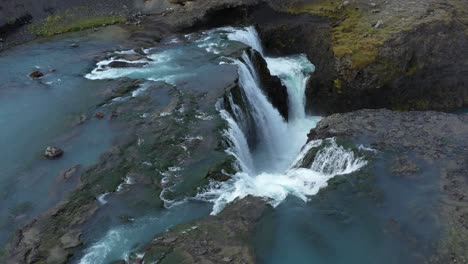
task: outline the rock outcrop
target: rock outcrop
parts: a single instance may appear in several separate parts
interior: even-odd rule
[[[258,13],[256,21],[267,53],[305,53],[316,66],[316,71],[309,80],[307,91],[307,107],[310,112],[330,113],[343,112],[366,108],[391,108],[397,110],[448,110],[462,107],[468,105],[468,55],[468,7],[466,2],[452,1],[437,1],[433,3],[426,1],[410,2],[398,0],[372,3],[361,1],[353,1],[344,6],[338,1],[317,0],[313,1],[298,1],[293,4],[274,0],[276,16]],[[392,19],[398,15],[403,18]]]
[[[249,196],[241,200],[236,201],[223,210],[218,216],[211,216],[195,222],[178,226],[156,238],[149,244],[144,247],[139,253],[144,253],[144,257],[140,260],[146,263],[150,263],[154,262],[164,264],[172,263],[170,259],[178,259],[180,263],[240,263],[251,264],[256,263],[255,256],[248,243],[246,243],[253,235],[254,228],[265,210],[268,207],[264,201],[259,198]]]
[[[351,141],[356,145],[363,144],[371,147],[381,153],[397,153],[393,156],[385,156],[382,162],[386,164],[393,175],[408,180],[426,177],[424,173],[427,169],[418,167],[414,160],[418,160],[437,168],[435,177],[441,193],[441,197],[436,207],[436,214],[442,226],[443,234],[437,246],[437,250],[431,258],[431,263],[462,263],[468,260],[466,239],[468,235],[467,217],[468,201],[465,194],[468,189],[468,183],[467,179],[468,165],[467,155],[468,151],[468,114],[457,115],[434,112],[407,112],[403,113],[386,110],[363,110],[344,114],[334,114],[320,121],[317,126],[309,135],[310,139],[321,139],[334,137],[338,140]]]

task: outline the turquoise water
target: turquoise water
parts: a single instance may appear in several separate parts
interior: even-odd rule
[[[332,264],[340,263],[361,264],[383,263],[387,264],[422,263],[429,258],[440,231],[434,211],[437,205],[438,187],[436,169],[427,164],[425,170],[420,178],[411,180],[401,178],[389,173],[385,158],[381,158],[369,169],[372,174],[358,173],[337,178],[340,184],[331,186],[312,198],[310,202],[306,204],[297,199],[289,198],[274,210],[269,211],[263,218],[257,229],[254,243],[259,263],[266,264],[294,263],[299,264],[311,263]]]
[[[39,213],[54,205],[58,201],[71,189],[76,186],[78,179],[65,180],[59,176],[62,171],[79,164],[85,167],[94,163],[103,152],[111,145],[114,132],[108,121],[92,119],[96,104],[103,99],[100,93],[107,86],[106,82],[92,82],[82,77],[93,64],[93,58],[107,49],[116,48],[116,43],[124,37],[124,32],[115,28],[108,28],[105,32],[73,34],[40,42],[34,42],[0,53],[0,145],[2,149],[0,160],[0,244],[4,243],[16,228],[20,226]],[[65,155],[59,160],[47,160],[42,157],[44,149],[50,145],[55,145],[64,149]],[[33,70],[40,70],[46,74],[42,79],[34,80],[28,76]],[[80,126],[79,121],[81,115],[87,115],[89,120]],[[74,43],[80,43],[78,48],[69,47]]]

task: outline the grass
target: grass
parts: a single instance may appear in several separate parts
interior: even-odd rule
[[[91,28],[125,22],[127,18],[116,16],[109,16],[87,17],[77,17],[69,12],[65,12],[61,15],[50,15],[40,23],[32,25],[30,28],[30,32],[38,36],[47,37],[53,36],[59,34],[70,32],[83,30]]]

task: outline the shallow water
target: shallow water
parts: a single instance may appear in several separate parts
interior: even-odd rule
[[[4,243],[14,229],[57,202],[71,189],[77,184],[77,179],[65,180],[59,177],[61,172],[79,163],[84,167],[94,164],[100,155],[111,145],[114,133],[108,121],[91,119],[81,125],[78,124],[81,115],[92,116],[96,105],[103,98],[100,94],[107,82],[92,82],[82,77],[92,66],[93,58],[105,50],[117,47],[116,43],[126,35],[117,28],[109,28],[102,32],[73,34],[43,41],[37,41],[8,50],[0,54],[0,145],[2,149],[0,164],[0,244]],[[65,154],[61,159],[47,160],[42,157],[45,146],[56,145],[64,149]],[[29,74],[35,70],[40,70],[46,74],[43,78],[36,80],[30,78]],[[79,47],[73,48],[69,46],[74,43],[79,43]]]

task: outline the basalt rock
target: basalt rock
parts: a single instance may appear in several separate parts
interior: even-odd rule
[[[309,84],[313,83],[314,86],[325,87],[335,79],[336,73],[332,63],[335,59],[331,48],[331,32],[332,28],[329,20],[325,18],[307,14],[295,15],[265,7],[253,13],[256,18],[256,26],[264,48],[266,53],[274,56],[289,55],[293,55],[302,53],[306,54],[308,58],[315,66],[315,71],[309,80]],[[311,107],[307,105],[307,109],[310,111]],[[311,89],[307,89],[307,94]],[[313,109],[318,109],[314,105]]]

